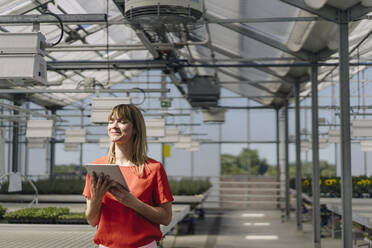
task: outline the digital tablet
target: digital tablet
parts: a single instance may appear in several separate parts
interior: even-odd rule
[[[123,186],[123,187],[129,191],[129,188],[126,182],[124,177],[121,172],[119,165],[111,164],[86,164],[85,166],[87,170],[87,171],[91,176],[94,171],[98,177],[102,171],[105,176],[108,175],[110,176],[110,180],[113,180],[117,182]]]

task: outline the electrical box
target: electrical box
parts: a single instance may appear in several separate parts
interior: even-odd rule
[[[47,67],[46,62],[43,58],[45,54],[45,37],[40,33],[0,33],[0,87],[4,88],[8,88],[16,86],[33,85],[47,85]]]
[[[220,97],[220,88],[216,81],[216,78],[212,76],[196,76],[190,80],[187,85],[188,91],[187,98],[192,107],[214,107],[218,105],[218,101]]]

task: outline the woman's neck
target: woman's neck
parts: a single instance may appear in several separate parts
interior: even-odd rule
[[[127,143],[125,144],[115,144],[115,158],[116,164],[122,165],[124,164],[128,164],[128,162],[133,162],[131,161],[132,155],[132,146]]]

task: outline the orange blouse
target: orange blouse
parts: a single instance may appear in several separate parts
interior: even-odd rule
[[[151,222],[136,212],[117,201],[113,195],[108,192],[102,200],[101,214],[96,234],[94,238],[94,242],[112,248],[121,248],[125,247],[130,248],[136,248],[150,243],[154,240],[160,241],[162,235],[159,225]],[[163,203],[170,202],[174,200],[170,189],[166,173],[161,163],[152,159],[148,159],[142,176],[138,176],[135,166],[120,166],[120,169],[129,187],[131,193],[140,200],[152,206],[156,206]],[[85,187],[83,193],[84,196],[89,199],[91,198],[90,182],[90,177],[87,173]],[[104,164],[108,163],[108,157],[106,156],[96,160],[91,164]]]

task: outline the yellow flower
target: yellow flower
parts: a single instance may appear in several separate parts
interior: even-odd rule
[[[306,185],[310,185],[310,183],[308,179],[307,179],[303,181],[303,184]]]

